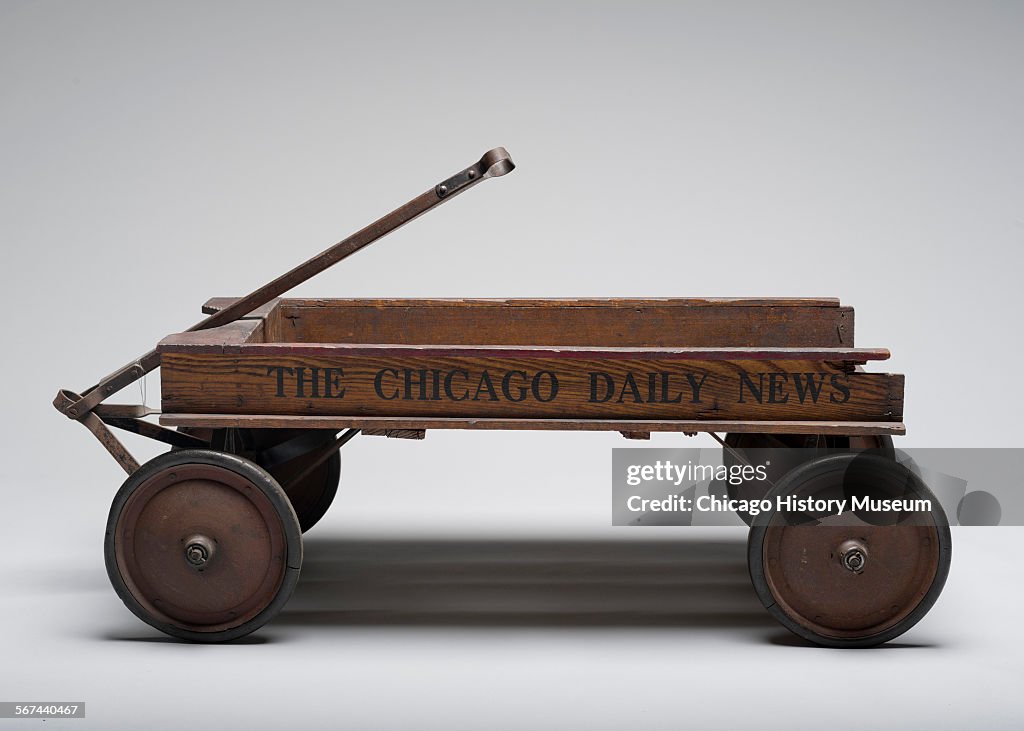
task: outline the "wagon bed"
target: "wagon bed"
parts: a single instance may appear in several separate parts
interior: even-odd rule
[[[886,349],[854,348],[853,310],[834,299],[658,299],[280,299],[225,327],[170,335],[158,345],[162,367],[162,423],[173,426],[424,430],[429,429],[483,429],[612,430],[639,437],[654,432],[756,432],[838,434],[902,434],[903,375],[862,372],[859,365],[890,357]],[[233,298],[214,298],[203,309],[212,314],[235,302]]]

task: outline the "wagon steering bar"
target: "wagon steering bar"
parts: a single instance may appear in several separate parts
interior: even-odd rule
[[[189,332],[217,327],[232,323],[407,223],[486,179],[505,175],[516,167],[506,149],[499,147],[488,151],[475,163],[439,183],[415,198],[289,271],[189,328]],[[108,397],[137,381],[160,365],[160,354],[154,349],[102,379],[95,385],[80,394],[64,389],[60,390],[53,402],[54,407],[71,419],[81,421],[130,475],[139,465],[94,410]]]

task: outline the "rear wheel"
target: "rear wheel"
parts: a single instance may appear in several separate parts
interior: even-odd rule
[[[839,454],[814,459],[785,476],[767,496],[774,504],[778,497],[847,500],[845,510],[833,512],[827,509],[777,510],[757,516],[748,539],[748,564],[755,591],[767,610],[791,631],[816,644],[834,647],[862,647],[878,645],[898,636],[917,623],[936,601],[946,580],[951,562],[951,533],[942,507],[919,477],[897,462],[877,455]],[[850,501],[853,496],[892,500],[920,500],[929,502],[907,510],[878,512],[853,511]]]

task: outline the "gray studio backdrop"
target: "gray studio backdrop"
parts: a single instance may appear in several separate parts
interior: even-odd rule
[[[834,296],[857,308],[857,344],[893,350],[886,368],[907,374],[905,446],[1020,446],[1019,321],[1024,234],[1024,4],[1007,2],[805,2],[83,3],[4,0],[0,4],[0,275],[7,326],[3,328],[0,528],[7,544],[0,700],[84,700],[106,729],[139,722],[116,704],[126,688],[161,711],[163,725],[230,719],[228,706],[179,704],[169,689],[192,661],[182,648],[114,641],[150,635],[117,602],[102,572],[100,537],[109,501],[124,475],[85,431],[49,406],[57,387],[81,388],[198,319],[205,298],[246,292],[503,144],[520,166],[404,228],[297,290],[298,295],[347,297],[652,296]],[[289,693],[325,724],[337,717],[320,705],[334,679],[346,688],[347,720],[365,728],[464,724],[621,726],[641,708],[652,725],[680,719],[672,690],[688,684],[707,700],[702,728],[748,722],[731,695],[739,682],[773,720],[788,706],[781,686],[762,679],[789,677],[831,716],[830,683],[845,666],[831,653],[808,654],[765,641],[769,624],[667,634],[581,636],[555,630],[459,634],[366,632],[329,623],[268,630],[282,642],[205,653],[252,722],[274,718],[281,693]],[[319,535],[593,535],[621,539],[607,524],[611,448],[626,445],[614,434],[434,433],[423,442],[360,438],[346,450],[341,496]],[[1020,582],[980,585],[1010,566],[990,563],[1019,533],[996,531],[961,541],[946,597],[916,633],[926,650],[889,653],[885,676],[907,679],[960,651],[944,668],[999,667],[990,674],[947,673],[896,693],[866,670],[873,706],[900,716],[903,728],[934,727],[935,720],[996,728],[1021,719],[1008,679],[1022,674],[1000,637]],[[729,543],[738,592],[744,592],[741,533]],[[269,659],[315,669],[281,681]],[[503,682],[483,685],[475,668],[498,661]],[[992,707],[972,706],[966,687],[983,681]],[[963,619],[986,596],[985,623]],[[557,690],[568,677],[580,679],[571,701]],[[682,436],[658,436],[650,446],[677,447]],[[159,404],[155,373],[148,380],[148,403]],[[141,457],[155,454],[147,443],[128,440]],[[140,663],[156,674],[143,684]]]

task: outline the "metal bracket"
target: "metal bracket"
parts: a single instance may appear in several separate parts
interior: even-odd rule
[[[55,408],[69,418],[76,420],[80,420],[108,397],[137,381],[160,365],[160,355],[155,349],[150,351],[138,359],[107,376],[98,383],[80,395],[65,389],[60,390],[53,402]]]
[[[90,412],[78,420],[95,435],[98,440],[125,471],[129,475],[139,469],[139,463],[99,417],[94,413]]]
[[[146,422],[139,418],[109,417],[104,416],[100,419],[109,426],[140,435],[176,447],[187,449],[208,449],[211,445],[205,440],[180,431],[169,429],[150,422]],[[92,413],[99,416],[99,408]]]

